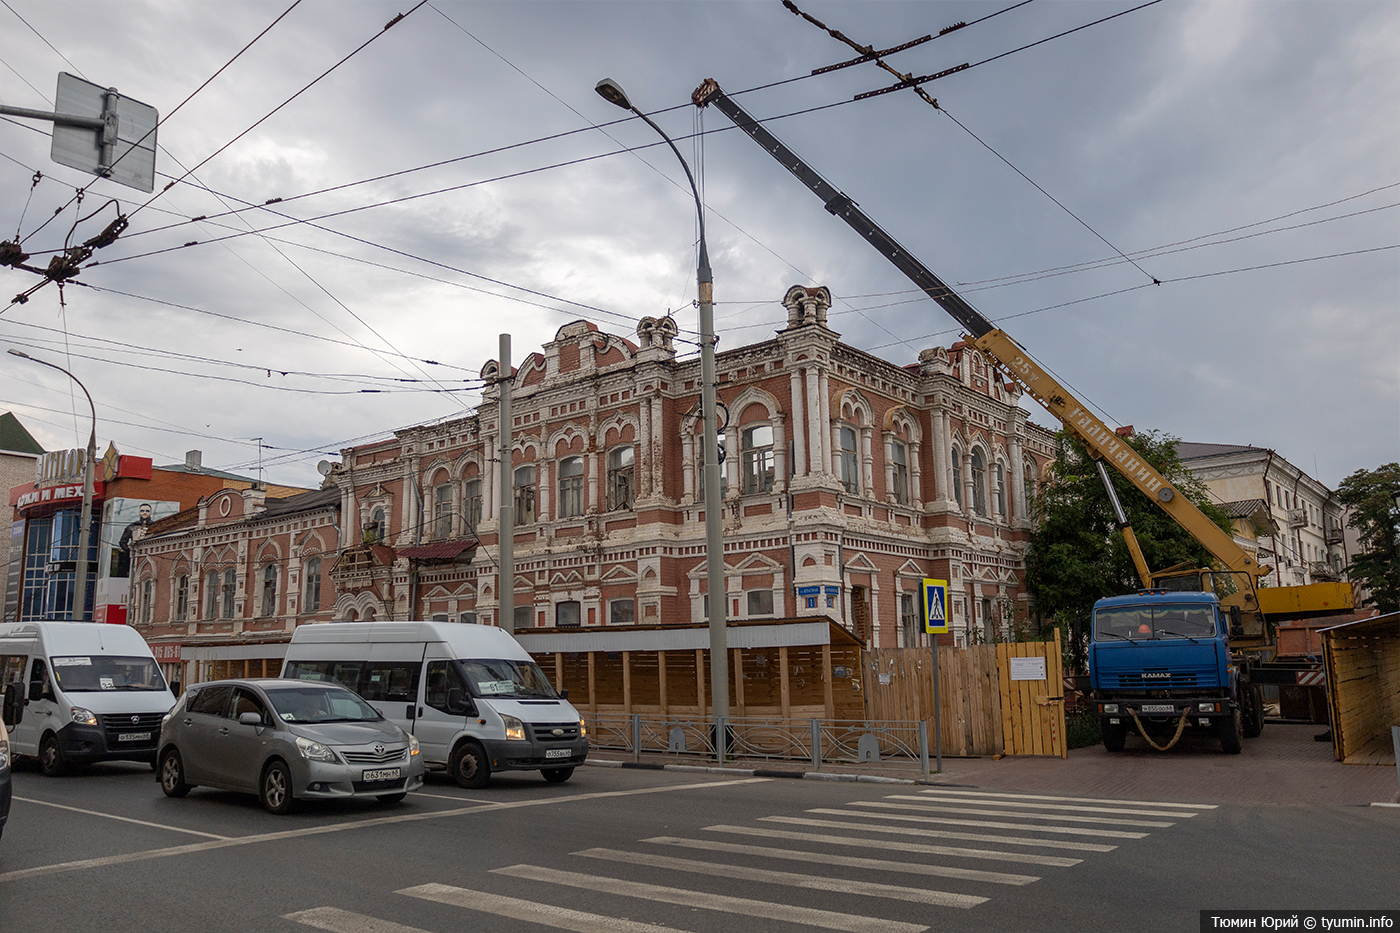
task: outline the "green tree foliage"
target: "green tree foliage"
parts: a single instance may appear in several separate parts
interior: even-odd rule
[[[1071,616],[1083,621],[1098,598],[1133,593],[1142,587],[1129,552],[1117,528],[1112,506],[1096,469],[1083,444],[1067,431],[1058,432],[1059,452],[1034,504],[1038,525],[1031,538],[1027,562],[1027,583],[1040,618]],[[1210,567],[1214,559],[1190,534],[1110,466],[1109,474],[1151,571],[1159,571],[1184,562],[1193,567]],[[1154,431],[1137,434],[1127,440],[1133,449],[1219,526],[1230,531],[1230,516],[1208,501],[1206,487],[1183,466],[1177,452],[1178,439]]]
[[[1351,509],[1347,524],[1359,531],[1362,551],[1353,556],[1348,566],[1348,573],[1351,579],[1366,586],[1370,592],[1366,605],[1375,607],[1384,613],[1400,610],[1400,543],[1397,539],[1397,526],[1400,522],[1400,511],[1395,498],[1400,492],[1400,463],[1391,462],[1373,470],[1358,470],[1343,480],[1337,492],[1337,499]]]

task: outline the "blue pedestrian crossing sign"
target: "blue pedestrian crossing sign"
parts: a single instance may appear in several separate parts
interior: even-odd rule
[[[947,581],[926,578],[922,579],[924,617],[924,631],[929,634],[943,634],[948,632],[948,608]]]

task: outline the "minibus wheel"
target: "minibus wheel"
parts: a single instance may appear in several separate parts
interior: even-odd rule
[[[467,789],[479,789],[486,786],[490,779],[490,765],[483,747],[478,742],[467,740],[458,745],[454,751],[450,764],[450,772],[458,785]]]
[[[55,734],[47,732],[40,742],[38,757],[42,773],[46,776],[51,777],[61,776],[67,772],[68,766],[59,743]]]
[[[554,783],[562,783],[568,780],[576,770],[572,767],[566,767],[564,768],[555,768],[542,770],[542,775],[547,782]]]

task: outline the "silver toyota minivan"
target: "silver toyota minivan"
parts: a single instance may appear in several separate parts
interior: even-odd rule
[[[298,799],[372,797],[393,804],[423,785],[424,768],[417,739],[384,718],[356,694],[338,685],[273,679],[216,681],[191,686],[166,716],[161,729],[157,777],[166,796],[182,797],[197,785],[256,793],[267,810],[278,815],[290,812]]]

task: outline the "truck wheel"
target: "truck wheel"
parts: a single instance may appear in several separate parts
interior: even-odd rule
[[[1264,713],[1262,697],[1260,689],[1257,685],[1249,685],[1241,695],[1242,711],[1242,721],[1243,737],[1248,738],[1254,738],[1260,735],[1264,727]]]
[[[564,768],[555,768],[542,770],[542,775],[547,782],[554,783],[562,783],[568,780],[576,770],[572,767],[566,767]]]
[[[485,787],[490,781],[490,765],[483,747],[475,741],[466,741],[457,746],[453,753],[450,763],[450,772],[458,785],[466,789],[479,789]]]
[[[41,739],[38,756],[41,770],[46,777],[54,777],[66,774],[68,770],[68,766],[57,738],[53,733],[48,733]]]
[[[1127,730],[1126,724],[1121,721],[1116,724],[1110,723],[1106,717],[1101,722],[1101,732],[1105,749],[1109,752],[1114,753],[1120,752],[1124,749]]]
[[[1243,730],[1241,712],[1237,709],[1229,716],[1218,721],[1217,727],[1222,751],[1228,754],[1239,754],[1243,747]]]

